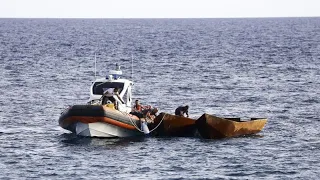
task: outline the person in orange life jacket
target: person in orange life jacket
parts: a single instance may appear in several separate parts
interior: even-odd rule
[[[142,107],[139,102],[139,100],[135,100],[135,105],[133,107],[132,111],[135,112],[141,112],[142,111]]]
[[[148,105],[149,106],[142,106],[139,102],[139,100],[137,100],[136,99],[135,104],[133,107],[132,112],[129,113],[136,116],[140,119],[143,118],[147,118],[151,120],[153,120],[155,118],[156,114],[158,111],[158,109],[156,108],[152,108],[152,107]]]
[[[131,112],[129,113],[136,116],[140,119],[143,118],[142,107],[142,106],[139,102],[139,100],[135,100],[135,105],[133,107]]]
[[[188,112],[188,110],[189,106],[187,105],[185,106],[179,106],[175,111],[175,115],[180,116],[184,116],[184,114],[188,115],[186,116],[189,117]]]

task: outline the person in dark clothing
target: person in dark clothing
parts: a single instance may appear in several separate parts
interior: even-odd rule
[[[143,118],[143,113],[141,112],[132,111],[134,112],[130,112],[130,114],[137,116],[139,119]]]
[[[175,115],[180,116],[184,116],[185,113],[187,118],[188,116],[189,118],[188,111],[189,106],[187,105],[185,106],[178,106],[180,107],[176,108],[175,113]]]
[[[142,111],[142,112],[144,116],[144,118],[145,118],[149,119],[153,121],[157,115],[158,110],[159,112],[158,108],[148,108],[150,109],[146,109]]]

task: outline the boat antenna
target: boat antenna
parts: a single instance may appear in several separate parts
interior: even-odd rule
[[[133,82],[133,54],[131,57],[131,79]]]
[[[94,57],[95,63],[95,70],[94,68],[95,76],[95,80],[96,78],[96,63],[97,65],[96,58],[96,52]]]

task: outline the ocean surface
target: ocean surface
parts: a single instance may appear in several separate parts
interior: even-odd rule
[[[253,179],[319,179],[320,171],[320,18],[264,18],[262,19],[0,19],[0,179]],[[144,104],[148,104],[159,107],[161,112],[173,113],[176,107],[186,104],[190,106],[190,116],[196,119],[204,113],[230,117],[267,117],[269,122],[258,135],[217,140],[208,140],[197,138],[157,138],[151,137],[128,139],[80,138],[58,126],[58,119],[63,109],[70,105],[87,103],[89,96],[89,88],[95,77],[94,65],[95,53],[97,61],[97,76],[102,77],[119,62],[127,78],[133,78],[134,83],[133,96]]]

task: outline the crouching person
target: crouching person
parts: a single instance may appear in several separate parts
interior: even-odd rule
[[[155,118],[156,118],[158,111],[159,111],[158,108],[149,108],[151,109],[147,109],[143,110],[144,118],[145,118],[147,122],[152,123],[153,123]]]
[[[189,117],[188,111],[189,107],[188,105],[184,106],[178,106],[180,107],[176,108],[175,113],[175,115],[184,117],[184,114],[186,114],[186,117]]]

